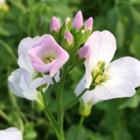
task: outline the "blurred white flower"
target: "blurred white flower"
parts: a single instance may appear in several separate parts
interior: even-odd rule
[[[16,128],[14,127],[12,127],[4,130],[0,130],[0,140],[23,140],[22,137],[22,135],[20,131]]]

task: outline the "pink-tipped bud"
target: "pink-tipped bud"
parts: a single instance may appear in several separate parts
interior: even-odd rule
[[[73,37],[71,33],[70,32],[66,32],[64,36],[65,40],[66,38],[69,43],[69,46],[72,45],[73,41]]]
[[[68,17],[65,19],[66,24],[70,21],[72,20]]]
[[[51,21],[50,28],[50,32],[53,32],[51,31],[56,30],[58,32],[59,32],[60,26],[59,20],[55,17],[53,17]]]
[[[84,24],[86,26],[86,30],[90,29],[91,30],[92,30],[93,24],[93,18],[91,16],[89,19],[88,18]]]
[[[80,59],[85,58],[87,58],[89,56],[90,52],[90,46],[87,45],[79,49],[77,53],[80,55]]]
[[[72,23],[72,27],[75,28],[79,29],[79,31],[83,24],[83,19],[82,12],[80,11],[78,12],[77,13],[74,18]]]

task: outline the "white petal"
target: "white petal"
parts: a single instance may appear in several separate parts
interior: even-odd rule
[[[19,86],[23,92],[24,98],[31,100],[36,100],[37,98],[38,91],[36,89],[32,90],[29,89],[29,84],[28,86],[25,80],[23,75],[22,74],[21,79],[19,85]]]
[[[19,85],[21,78],[21,76],[22,74],[20,69],[18,69],[13,72],[11,74],[8,79],[8,82],[10,90],[16,95],[20,97],[24,97],[23,92],[20,88]]]
[[[134,87],[134,86],[131,82],[118,78],[112,78],[114,79],[109,79],[105,81],[105,82],[101,84],[96,86],[95,91],[95,98],[102,100],[106,100],[115,98],[124,97],[129,97],[133,96],[135,92]]]
[[[140,63],[137,59],[130,57],[125,57],[118,59],[110,63],[112,64],[109,65],[110,67],[108,75],[110,77],[116,77],[121,78],[128,81],[132,82],[135,87],[136,87],[140,86]]]
[[[22,140],[22,136],[21,132],[16,128],[12,127],[4,130],[0,130],[0,140]]]
[[[100,101],[101,100],[96,99],[94,95],[94,90],[90,91],[86,91],[81,98],[83,101],[85,105],[90,102],[92,102],[92,104],[94,104]],[[75,92],[75,93],[77,96],[80,95],[85,88],[85,75],[81,80],[76,87]]]
[[[92,65],[96,66],[96,64],[100,61],[106,61],[106,64],[107,66],[113,57],[116,50],[116,41],[114,35],[108,31],[104,31],[100,32],[98,31],[94,31],[96,32],[93,32],[85,44],[85,45],[89,45],[91,48],[91,54],[93,57],[93,58],[90,63],[92,63]]]
[[[21,55],[26,55],[28,50],[32,48],[34,43],[41,37],[37,37],[33,38],[28,37],[22,40],[21,41],[18,47],[18,53],[19,57]]]

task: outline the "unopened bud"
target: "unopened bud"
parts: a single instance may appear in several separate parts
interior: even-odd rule
[[[88,18],[84,24],[86,26],[86,30],[88,30],[92,31],[93,25],[93,18],[91,16],[89,19]]]
[[[87,58],[89,56],[90,52],[90,46],[87,45],[79,49],[77,53],[80,55],[80,59],[85,58]]]
[[[62,41],[62,46],[67,50],[73,49],[72,48],[74,44],[73,39],[73,38],[72,34],[70,32],[66,32],[64,36],[64,39]]]
[[[82,12],[80,11],[78,12],[77,13],[74,18],[72,23],[72,27],[75,28],[79,29],[79,31],[83,24],[83,19]]]
[[[65,24],[69,29],[70,32],[72,28],[72,22],[70,18],[68,16],[65,20]]]
[[[59,20],[55,17],[53,17],[51,21],[50,28],[50,30],[51,34],[54,30],[58,32],[59,32],[60,26]]]

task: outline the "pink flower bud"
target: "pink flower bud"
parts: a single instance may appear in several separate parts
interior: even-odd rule
[[[74,18],[72,24],[73,28],[75,28],[80,29],[82,27],[83,23],[83,19],[82,12],[80,11],[78,12],[77,13]]]
[[[59,20],[55,17],[53,17],[51,21],[50,28],[50,32],[53,32],[51,31],[56,30],[58,32],[59,32],[60,26]]]
[[[72,20],[68,17],[65,19],[66,24],[67,23]]]
[[[79,54],[81,59],[83,58],[87,58],[89,56],[90,52],[90,46],[87,45],[79,49],[77,53]]]
[[[64,38],[66,38],[69,43],[70,46],[73,42],[73,37],[71,33],[70,32],[66,32],[64,36]]]
[[[91,16],[89,19],[88,18],[84,24],[86,26],[86,30],[90,29],[91,30],[92,30],[93,22],[93,18]]]

